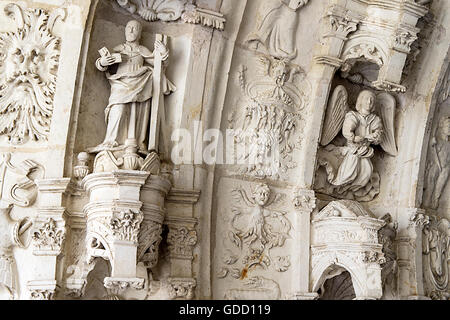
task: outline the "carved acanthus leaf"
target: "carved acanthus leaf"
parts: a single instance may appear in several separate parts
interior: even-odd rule
[[[38,230],[34,232],[32,237],[36,250],[41,251],[61,251],[62,244],[65,238],[65,227],[57,227],[57,223],[53,218],[48,218],[44,224]]]
[[[18,4],[10,4],[5,7],[5,13],[14,18],[16,25],[16,31],[0,34],[0,84],[0,134],[6,135],[13,144],[25,143],[28,139],[37,140],[46,140],[49,133],[53,110],[53,103],[56,87],[56,74],[59,62],[59,47],[60,39],[51,33],[55,22],[58,17],[64,18],[66,16],[60,10],[56,10],[51,15],[43,9],[22,9]]]

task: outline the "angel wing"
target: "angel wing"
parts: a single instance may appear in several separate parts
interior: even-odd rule
[[[377,97],[377,109],[383,124],[383,133],[380,144],[385,152],[392,156],[398,156],[398,151],[395,139],[395,128],[394,126],[396,102],[395,98],[390,94],[386,92],[382,92]]]
[[[286,195],[284,194],[277,193],[271,192],[271,194],[268,201],[266,205],[266,207],[277,204],[283,201]]]
[[[343,85],[338,85],[334,91],[327,108],[321,141],[321,145],[324,146],[328,145],[337,135],[342,128],[346,113],[349,111],[348,102],[348,95],[347,91]]]
[[[239,204],[243,204],[249,207],[251,207],[255,206],[255,203],[249,198],[244,189],[240,188],[239,188],[232,190],[232,196],[235,201]]]

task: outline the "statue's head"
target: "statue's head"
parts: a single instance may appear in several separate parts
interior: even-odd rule
[[[356,109],[360,114],[365,115],[367,115],[372,114],[375,108],[375,103],[376,97],[374,93],[368,90],[363,90],[359,95],[356,104]]]
[[[141,37],[142,30],[142,26],[141,23],[135,20],[132,20],[127,23],[125,31],[126,41],[131,42],[139,41]]]
[[[259,184],[255,189],[253,193],[253,198],[257,204],[261,206],[265,206],[267,203],[269,199],[270,195],[271,192],[269,187],[265,184]]]

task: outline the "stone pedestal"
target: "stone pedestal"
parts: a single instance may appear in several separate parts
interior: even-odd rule
[[[89,202],[84,208],[87,219],[87,231],[86,236],[87,256],[88,264],[98,257],[108,260],[111,265],[111,276],[105,279],[106,288],[118,287],[125,290],[128,286],[138,289],[142,288],[144,284],[144,279],[138,279],[136,271],[137,259],[138,236],[144,216],[142,209],[143,204],[140,200],[141,189],[150,173],[139,171],[130,171],[120,170],[115,172],[97,173],[89,175],[83,179],[83,185],[89,196]]]

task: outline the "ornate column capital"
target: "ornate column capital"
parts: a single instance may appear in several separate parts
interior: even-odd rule
[[[65,240],[66,230],[64,220],[60,219],[54,220],[56,219],[49,217],[39,219],[39,220],[34,223],[34,230],[32,234],[32,238],[34,247],[33,254],[37,256],[58,256],[61,252],[64,240]]]
[[[430,223],[430,217],[426,215],[426,211],[423,209],[412,208],[408,211],[410,211],[410,218],[409,216],[410,225],[421,230],[427,225]]]
[[[315,196],[315,192],[313,190],[307,189],[296,188],[294,191],[293,204],[296,210],[300,212],[301,213],[312,213],[312,212],[316,207],[316,202],[317,200]]]
[[[169,228],[169,232],[167,238],[168,247],[170,254],[171,258],[193,260],[193,251],[194,247],[197,243],[198,239],[197,234],[195,227],[197,220],[192,218],[174,217],[170,217],[165,221]]]
[[[168,285],[169,297],[172,299],[181,299],[190,300],[194,298],[194,290],[197,284],[195,278],[168,278]]]
[[[347,40],[347,36],[351,33],[357,30],[358,26],[360,22],[360,17],[356,14],[342,7],[335,5],[329,7],[324,17],[328,24],[328,29],[323,37],[325,38],[334,37],[343,41]]]

